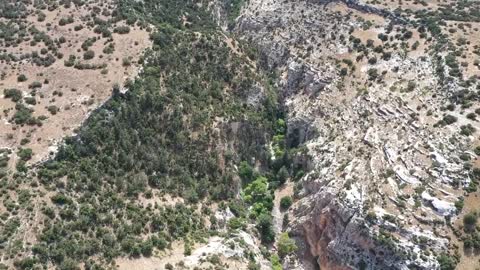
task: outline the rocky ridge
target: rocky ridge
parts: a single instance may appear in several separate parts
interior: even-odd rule
[[[405,24],[406,20],[391,13],[354,1],[299,1],[251,0],[244,8],[233,31],[239,38],[256,44],[260,52],[262,69],[276,72],[288,114],[289,143],[291,147],[306,146],[310,160],[302,165],[309,170],[296,185],[296,201],[287,229],[307,244],[306,255],[312,260],[283,265],[288,269],[309,268],[317,264],[323,269],[438,269],[437,255],[448,251],[451,234],[449,223],[456,218],[457,209],[454,204],[463,196],[462,188],[470,185],[470,177],[458,157],[464,153],[473,156],[469,150],[474,137],[456,134],[459,126],[468,122],[463,115],[456,115],[460,120],[452,126],[438,127],[442,113],[440,109],[448,100],[448,93],[442,92],[434,68],[435,64],[433,55],[397,50],[388,58],[372,63],[356,59],[355,69],[348,78],[338,74],[339,60],[355,56],[355,50],[347,39],[354,29],[361,28],[365,19],[377,22],[370,30],[375,35],[386,33],[386,28],[398,24]],[[371,69],[382,71],[381,80],[370,80]]]

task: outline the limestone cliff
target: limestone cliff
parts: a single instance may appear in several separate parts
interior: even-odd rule
[[[468,151],[473,141],[472,136],[458,134],[455,128],[468,122],[463,115],[455,114],[459,121],[452,127],[442,123],[442,106],[452,97],[443,90],[434,52],[428,50],[435,44],[435,40],[424,41],[418,38],[419,33],[407,19],[393,12],[356,1],[301,1],[251,0],[246,3],[232,32],[238,39],[255,44],[260,54],[260,68],[278,75],[278,84],[282,91],[285,107],[288,112],[288,140],[291,148],[306,148],[308,159],[297,155],[297,161],[306,172],[296,184],[296,202],[286,229],[297,236],[306,245],[307,253],[298,252],[298,263],[286,262],[284,266],[291,269],[315,267],[316,263],[323,269],[439,269],[436,256],[449,250],[450,222],[456,219],[457,210],[453,204],[463,196],[462,188],[469,185],[471,171],[464,169],[457,157]],[[405,31],[412,31],[414,38],[406,42],[409,49],[400,49],[396,44],[382,44],[378,39],[384,35]],[[367,47],[357,48],[365,42]]]

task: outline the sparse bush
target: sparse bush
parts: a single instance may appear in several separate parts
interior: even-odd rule
[[[122,63],[123,66],[126,67],[131,65],[131,63],[130,59],[127,58],[123,58]]]
[[[130,31],[130,27],[128,26],[119,26],[114,28],[114,33],[123,34],[128,34]]]
[[[91,50],[89,50],[85,52],[83,56],[84,61],[85,60],[89,60],[94,58],[95,56],[95,52]]]
[[[474,151],[476,155],[479,155],[480,157],[480,146],[476,146],[478,147],[475,147]]]
[[[453,123],[457,122],[457,117],[450,115],[445,115],[443,118],[443,122],[447,125],[453,124]]]
[[[29,84],[28,88],[31,89],[41,88],[42,87],[42,83],[38,81],[36,81],[32,82],[31,84]]]
[[[370,80],[372,80],[372,81],[377,79],[379,75],[378,76],[378,72],[377,69],[373,68],[371,70],[370,68],[367,72],[369,81]]]
[[[36,99],[33,97],[25,97],[24,99],[27,104],[32,105],[36,105]]]
[[[21,74],[17,77],[17,81],[19,82],[23,82],[27,81],[27,79],[26,75],[22,74]]]
[[[48,106],[47,109],[52,115],[58,114],[56,113],[60,110],[59,109],[57,106],[53,105],[50,106]]]
[[[466,214],[463,219],[463,224],[464,222],[465,227],[470,227],[470,228],[475,226],[477,222],[478,217],[477,217],[476,213],[471,212],[471,213]]]
[[[16,102],[22,99],[22,92],[20,90],[16,89],[5,89],[4,92],[4,96],[5,98],[9,98],[14,102]]]
[[[459,128],[461,128],[460,134],[464,135],[465,136],[469,136],[473,134],[476,130],[471,124],[466,124],[468,125],[463,125]]]

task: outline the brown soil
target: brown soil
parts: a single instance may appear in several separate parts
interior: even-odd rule
[[[30,162],[35,163],[48,158],[50,153],[55,151],[57,145],[64,137],[74,134],[75,130],[86,118],[90,112],[104,102],[110,95],[114,84],[122,85],[126,79],[135,77],[139,67],[136,63],[144,50],[151,45],[148,32],[133,26],[129,34],[122,35],[114,33],[112,37],[116,50],[111,54],[103,54],[105,38],[98,40],[89,49],[95,52],[95,57],[91,60],[82,60],[84,51],[80,47],[87,38],[101,37],[86,26],[80,31],[73,31],[72,26],[82,24],[81,17],[90,12],[85,8],[73,8],[67,9],[60,7],[53,11],[45,11],[46,17],[45,22],[37,22],[35,14],[30,15],[26,20],[38,29],[47,33],[50,38],[55,39],[63,36],[68,41],[58,50],[64,55],[63,59],[57,59],[55,63],[48,67],[40,67],[27,60],[15,63],[0,62],[0,68],[4,74],[4,79],[0,81],[0,90],[3,95],[3,89],[15,88],[23,92],[23,96],[29,96],[31,91],[27,86],[35,81],[42,82],[42,87],[37,90],[36,98],[37,104],[28,106],[34,110],[33,116],[37,117],[43,115],[48,117],[41,127],[35,126],[19,126],[8,122],[15,112],[15,103],[0,97],[0,106],[3,112],[0,118],[0,148],[8,147],[13,149],[18,148],[22,139],[27,138],[31,141],[21,147],[33,149],[34,156]],[[71,55],[75,55],[82,63],[99,64],[106,64],[105,72],[98,70],[79,70],[72,67],[65,67],[64,62]],[[45,44],[39,43],[32,48],[26,41],[15,47],[9,47],[6,52],[15,53],[22,53],[41,50]],[[63,26],[59,26],[57,21],[69,15],[73,16],[75,23]],[[53,116],[47,109],[48,105],[59,107],[59,112]],[[27,82],[17,82],[17,77],[20,73],[28,77]],[[123,66],[123,58],[131,59],[131,65]],[[52,25],[47,28],[47,23]],[[45,80],[50,81],[46,85]]]

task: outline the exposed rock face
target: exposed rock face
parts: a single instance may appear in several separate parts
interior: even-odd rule
[[[308,95],[316,94],[320,91],[324,89],[330,82],[321,78],[320,78],[318,73],[310,67],[304,64],[293,61],[289,63],[287,74],[287,79],[284,94],[285,96],[289,97],[298,93],[303,90],[304,93]]]
[[[448,250],[448,219],[456,219],[454,203],[462,194],[461,187],[469,183],[468,171],[463,170],[457,157],[471,146],[471,138],[457,135],[452,127],[433,127],[441,118],[440,107],[448,98],[438,85],[431,57],[425,54],[393,52],[391,57],[372,63],[357,58],[348,77],[339,76],[339,62],[343,59],[355,59],[356,55],[348,38],[354,29],[361,27],[355,17],[369,16],[380,23],[370,30],[374,36],[385,31],[384,27],[392,23],[404,24],[405,20],[391,13],[354,1],[302,1],[251,0],[244,8],[234,31],[239,38],[251,41],[258,45],[262,69],[277,71],[288,114],[288,144],[292,147],[305,146],[308,150],[310,171],[300,180],[299,189],[288,227],[291,232],[304,239],[313,258],[322,269],[438,269],[439,265],[434,255]],[[308,264],[286,264],[286,269],[300,269]],[[372,69],[378,70],[380,79],[371,78]],[[456,115],[463,122],[464,116]]]

